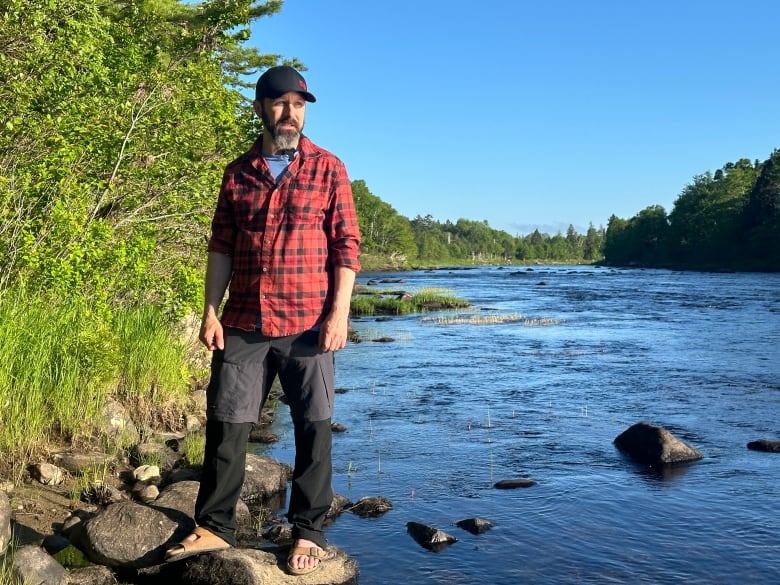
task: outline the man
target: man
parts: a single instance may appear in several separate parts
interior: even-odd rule
[[[307,102],[316,102],[303,77],[292,67],[280,66],[267,70],[257,81],[254,109],[263,122],[263,133],[250,150],[226,167],[208,243],[204,312],[199,338],[213,354],[211,379],[208,389],[205,456],[202,479],[195,509],[196,530],[166,553],[168,561],[235,545],[235,511],[244,479],[246,445],[252,428],[277,374],[289,403],[294,429],[296,452],[288,515],[294,539],[286,567],[291,574],[304,574],[317,569],[328,556],[322,525],[332,500],[331,427],[334,399],[334,353],[346,344],[351,293],[359,266],[359,230],[349,181],[343,162],[302,135]],[[229,294],[220,320],[216,314],[229,284]]]

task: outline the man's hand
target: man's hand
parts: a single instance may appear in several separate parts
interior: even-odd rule
[[[348,325],[348,317],[346,313],[343,316],[332,313],[320,324],[319,337],[319,346],[322,351],[336,351],[345,347],[347,341]]]
[[[224,334],[222,325],[218,318],[213,314],[209,314],[203,317],[201,325],[199,337],[200,341],[204,344],[209,351],[220,350],[224,349]]]

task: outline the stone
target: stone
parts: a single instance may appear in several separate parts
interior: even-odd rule
[[[174,510],[163,510],[131,501],[125,501],[110,505],[88,520],[74,527],[71,533],[71,542],[81,550],[92,562],[114,568],[138,568],[162,563],[164,552],[168,546],[183,539],[194,527],[193,520]]]
[[[54,560],[48,553],[39,546],[31,545],[23,545],[14,551],[11,571],[15,579],[19,582],[29,583],[39,585],[68,585],[67,572],[65,568]]]
[[[500,480],[493,485],[497,489],[506,489],[527,488],[536,485],[536,482],[533,480],[525,478],[516,478],[512,479],[506,479]]]
[[[203,426],[199,417],[190,413],[185,416],[185,427],[188,433],[193,433],[201,431]]]
[[[194,511],[195,503],[199,487],[199,481],[179,481],[169,485],[162,489],[155,501],[155,507],[162,509],[171,509],[176,510],[192,518],[194,517]]]
[[[10,504],[6,492],[0,489],[0,556],[5,553],[10,543],[12,534],[11,525],[11,513]]]
[[[355,503],[345,508],[344,511],[349,511],[361,517],[380,517],[393,508],[392,503],[388,498],[381,496],[376,497],[365,497],[361,498]]]
[[[246,457],[245,478],[242,488],[241,497],[245,502],[263,501],[277,494],[286,490],[287,484],[292,478],[292,468],[288,465],[269,457],[248,453]]]
[[[480,534],[485,532],[492,528],[493,524],[489,521],[481,518],[476,517],[461,520],[456,523],[456,526],[473,534]]]
[[[684,462],[698,460],[703,458],[703,453],[679,439],[666,429],[645,422],[641,422],[633,425],[617,437],[614,442],[617,448],[639,463],[652,465]]]
[[[408,522],[406,526],[408,532],[417,543],[427,549],[438,552],[453,543],[457,542],[457,538],[443,531],[422,523],[414,522]]]
[[[267,426],[254,427],[250,433],[248,441],[252,443],[267,444],[275,443],[279,441],[279,436],[271,431]]]
[[[316,585],[346,585],[356,583],[358,575],[358,563],[336,547],[328,547],[336,553],[335,558],[324,563],[320,569],[306,576],[294,576],[287,574],[285,570],[287,547],[276,547],[265,550],[233,548],[208,554],[199,555],[182,562],[169,563],[160,574],[163,582],[172,582],[174,579],[165,579],[168,572],[176,581],[192,585],[292,585],[301,584]]]
[[[44,485],[58,485],[62,483],[66,476],[66,472],[58,466],[44,462],[32,466],[30,470],[32,478]]]
[[[158,483],[161,479],[160,470],[158,466],[154,465],[141,465],[133,470],[133,478],[135,482],[154,483]]]
[[[100,433],[106,436],[114,443],[121,446],[131,445],[137,443],[139,439],[139,432],[127,410],[122,404],[115,400],[108,399],[104,407],[103,414],[103,428],[98,429]]]
[[[110,467],[114,460],[113,456],[102,452],[90,452],[88,453],[74,453],[60,454],[55,456],[55,462],[73,475],[76,476],[102,468],[107,469]]]
[[[92,566],[75,568],[68,570],[68,585],[117,585],[117,580],[113,572],[108,567],[97,565]]]
[[[766,439],[757,439],[759,440],[752,441],[747,444],[747,448],[751,450],[767,452],[772,452],[776,453],[780,452],[780,441],[774,441]]]

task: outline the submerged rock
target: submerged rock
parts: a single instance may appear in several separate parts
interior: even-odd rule
[[[703,458],[703,453],[679,439],[666,429],[645,422],[641,422],[633,425],[613,440],[616,447],[638,462],[652,465],[674,463],[698,460]]]
[[[757,439],[759,440],[752,441],[747,444],[747,448],[751,450],[767,452],[780,452],[780,441],[774,441],[766,439]]]
[[[514,479],[504,479],[497,482],[493,485],[497,489],[511,489],[532,487],[537,483],[533,480],[525,478],[516,478]]]
[[[393,508],[392,503],[387,497],[377,496],[379,497],[365,497],[361,498],[355,503],[343,509],[362,517],[377,517],[381,516]]]
[[[415,522],[408,522],[406,526],[408,532],[417,543],[426,548],[435,552],[439,551],[451,544],[457,542],[457,538],[443,531],[421,523]]]
[[[456,526],[473,534],[480,534],[485,532],[492,528],[493,524],[489,521],[478,517],[474,518],[464,519],[457,522]]]

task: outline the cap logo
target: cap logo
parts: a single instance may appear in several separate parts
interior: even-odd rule
[[[302,80],[302,79],[298,81],[299,86],[304,90],[306,91],[307,90],[307,86],[304,80]]]

